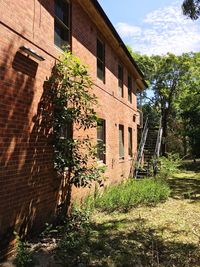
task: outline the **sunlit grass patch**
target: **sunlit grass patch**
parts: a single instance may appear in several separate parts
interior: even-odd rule
[[[124,182],[120,184],[113,185],[109,187],[105,190],[103,194],[97,196],[95,203],[96,208],[100,210],[107,211],[127,211],[136,206],[141,205],[156,204],[167,199],[170,193],[169,186],[165,182],[153,179],[146,179],[142,180],[129,180]]]

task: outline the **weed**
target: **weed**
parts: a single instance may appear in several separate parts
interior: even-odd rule
[[[161,181],[150,179],[145,179],[143,180],[129,180],[120,184],[108,187],[102,195],[97,197],[95,202],[95,206],[99,209],[105,211],[112,211],[117,210],[126,212],[132,208],[141,204],[155,204],[159,202],[167,199],[170,193],[170,190],[167,184]]]
[[[17,241],[17,252],[15,260],[15,263],[17,267],[29,267],[34,265],[33,256],[32,252],[29,250],[29,246],[28,242],[22,241],[18,235],[16,235]]]
[[[163,180],[167,179],[175,173],[178,172],[178,168],[181,164],[181,160],[177,154],[172,154],[170,153],[166,156],[168,157],[162,157],[159,159],[160,163],[160,171],[158,177],[158,178],[165,179]]]
[[[87,245],[89,239],[90,233],[90,227],[89,223],[90,213],[86,210],[82,209],[76,205],[73,208],[70,216],[65,223],[62,230],[62,236],[58,244],[58,247],[55,258],[62,266],[76,266],[81,263],[86,266],[89,260],[88,256]]]

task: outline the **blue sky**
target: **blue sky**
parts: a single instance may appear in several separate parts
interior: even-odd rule
[[[130,45],[134,50],[146,54],[165,54],[168,52],[179,54],[192,51],[200,51],[200,19],[194,22],[182,15],[181,6],[182,0],[139,0],[140,1],[132,0],[125,0],[121,1],[111,0],[99,0],[99,2],[122,38],[125,43]]]

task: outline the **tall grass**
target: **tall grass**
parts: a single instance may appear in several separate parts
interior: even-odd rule
[[[122,183],[111,186],[106,189],[102,195],[98,194],[95,200],[95,207],[102,211],[112,211],[116,210],[125,212],[136,206],[143,204],[145,205],[151,204],[155,204],[162,201],[166,200],[169,196],[170,192],[169,186],[165,182],[153,179],[145,179],[143,180],[129,180]]]

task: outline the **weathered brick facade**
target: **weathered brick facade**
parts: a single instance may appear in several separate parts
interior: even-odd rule
[[[43,87],[45,79],[50,75],[52,67],[61,52],[54,44],[54,0],[38,0],[32,1],[22,0],[18,1],[12,0],[5,0],[0,2],[0,134],[0,248],[1,254],[5,253],[7,248],[12,244],[14,230],[25,232],[30,229],[34,230],[50,219],[56,210],[61,182],[56,176],[53,169],[52,154],[52,148],[48,139],[49,129],[47,129],[43,120],[41,103],[45,96]],[[98,116],[106,121],[106,156],[107,174],[112,182],[128,177],[130,171],[131,161],[128,156],[128,127],[132,127],[133,135],[133,156],[136,152],[137,140],[137,125],[133,118],[137,115],[136,98],[136,82],[132,92],[132,105],[128,100],[127,77],[129,73],[138,84],[138,88],[144,88],[141,75],[130,60],[119,42],[100,12],[91,1],[87,0],[82,1],[74,0],[71,5],[71,23],[72,49],[73,53],[80,57],[83,63],[88,65],[95,84],[94,91],[100,101],[97,110]],[[98,36],[105,44],[105,84],[96,77],[96,42]],[[118,61],[124,66],[124,98],[118,96]],[[124,139],[125,155],[123,160],[119,160],[119,147],[118,128],[119,124],[124,125]],[[24,45],[32,49],[45,58],[45,61],[39,61],[20,52],[19,48]],[[95,140],[97,131],[93,129],[90,134]]]

